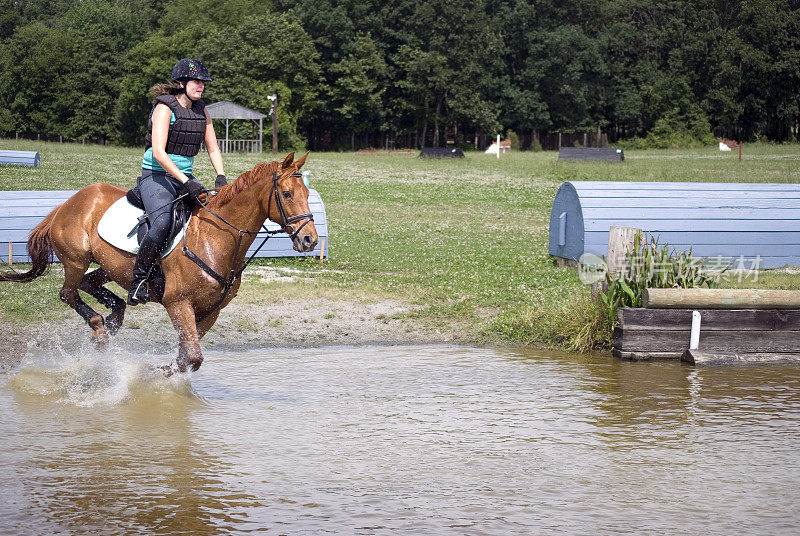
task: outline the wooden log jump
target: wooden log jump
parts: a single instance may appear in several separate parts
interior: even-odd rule
[[[643,307],[650,308],[685,309],[689,308],[716,309],[800,309],[800,291],[790,290],[744,289],[710,289],[702,288],[684,289],[672,288],[666,289],[653,288],[644,290],[643,297]]]
[[[647,289],[645,295],[649,297],[647,308],[621,308],[618,312],[618,324],[614,331],[614,355],[620,358],[637,360],[660,359],[680,359],[693,364],[763,363],[785,361],[800,361],[800,291],[745,289]],[[699,342],[698,348],[690,350],[692,314],[695,310],[700,314]]]

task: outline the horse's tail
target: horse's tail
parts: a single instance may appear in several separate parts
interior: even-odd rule
[[[29,282],[43,275],[49,267],[52,260],[52,256],[53,250],[50,238],[50,231],[59,207],[56,207],[47,217],[32,230],[27,243],[27,250],[32,262],[32,266],[30,270],[22,273],[16,272],[4,272],[0,273],[0,281]]]

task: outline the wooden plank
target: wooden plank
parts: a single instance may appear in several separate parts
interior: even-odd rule
[[[0,223],[3,229],[12,230],[31,230],[43,220],[45,216],[37,215],[24,217],[16,217],[0,218]]]
[[[622,149],[614,148],[580,147],[561,147],[559,150],[558,161],[596,161],[619,162],[624,161],[624,153]]]
[[[581,205],[582,209],[593,208],[635,208],[658,209],[705,208],[746,208],[761,209],[784,208],[797,208],[800,200],[800,194],[792,198],[788,198],[776,192],[775,196],[755,198],[751,197],[722,197],[716,196],[704,198],[688,197],[620,197],[616,195],[604,197],[581,197]]]
[[[657,212],[653,212],[653,217],[639,219],[626,217],[623,212],[618,218],[584,218],[584,232],[599,231],[607,231],[611,225],[640,228],[654,234],[664,232],[687,231],[718,231],[735,232],[762,231],[796,232],[800,226],[800,220],[748,220],[744,219],[728,220],[708,220],[689,218],[684,218],[676,220],[665,220],[657,217]]]
[[[791,353],[800,352],[800,332],[795,331],[729,330],[704,330],[701,326],[699,348],[704,351],[726,352],[733,353],[739,352],[746,353],[758,352],[771,353]],[[622,352],[682,352],[689,348],[690,330],[624,330],[618,327],[614,331],[614,348]]]
[[[626,198],[659,200],[665,204],[681,199],[693,199],[700,203],[704,202],[713,203],[722,196],[729,197],[732,192],[704,190],[695,192],[648,191],[630,190],[590,191],[575,192],[582,200],[591,200],[591,204],[595,205],[606,206],[615,199],[621,199]],[[750,192],[734,192],[743,198],[750,199],[776,200],[787,199],[794,202],[800,199],[800,192],[762,191]]]
[[[690,289],[669,289],[647,288],[643,294],[643,306],[647,308],[710,309],[800,309],[800,291],[794,290],[748,289],[706,289],[702,288]]]
[[[712,231],[690,232],[677,232],[667,231],[659,233],[657,237],[660,243],[674,244],[682,246],[691,245],[710,245],[714,246],[723,245],[762,244],[793,245],[800,253],[800,227],[795,232],[782,232],[782,233],[767,231],[739,232]],[[585,243],[587,248],[608,243],[608,230],[604,231],[589,231],[585,233]]]
[[[12,252],[15,262],[30,262],[27,253],[27,239],[32,229],[56,206],[61,204],[77,192],[75,190],[55,190],[51,191],[0,191],[0,244],[11,244]],[[329,241],[327,215],[320,194],[314,189],[309,189],[309,207],[314,216],[314,224],[321,241],[313,252],[295,252],[287,235],[271,237],[257,255],[259,257],[279,257],[318,256],[321,251],[322,238],[325,239],[325,254],[327,258]],[[253,253],[267,234],[262,232],[258,235],[247,254]],[[266,227],[270,230],[279,230],[280,226],[268,220]]]
[[[724,353],[695,350],[686,350],[681,356],[681,361],[696,365],[723,365],[757,363],[800,363],[800,353],[785,353],[781,354],[765,353]]]
[[[422,148],[419,157],[422,158],[445,158],[449,157],[464,158],[465,156],[463,152],[460,148]]]
[[[708,309],[699,309],[701,316],[701,331],[714,330],[762,330],[785,331],[800,331],[800,309],[782,310],[764,310],[748,309],[730,310]],[[619,308],[618,313],[618,324],[623,330],[651,329],[687,331],[690,327],[693,309],[657,309],[635,308]]]
[[[674,251],[680,252],[692,250],[693,257],[697,258],[706,257],[729,257],[729,260],[737,259],[741,256],[749,257],[762,256],[780,257],[781,256],[788,257],[800,254],[800,247],[796,244],[778,243],[766,244],[752,243],[730,244],[700,244],[677,242],[671,242],[664,240],[659,237],[659,244],[668,244],[670,253]],[[587,242],[584,247],[584,251],[589,252],[601,251],[604,255],[608,248],[601,245]]]
[[[800,225],[800,201],[790,208],[713,207],[675,208],[660,208],[656,210],[644,207],[629,207],[624,209],[624,216],[628,219],[647,220],[652,219],[667,220],[678,219],[709,220],[717,219],[728,220],[732,219],[747,220],[764,220],[787,219],[796,220]],[[620,207],[587,207],[583,206],[584,219],[612,219],[620,216]]]
[[[687,191],[716,191],[727,192],[782,191],[800,193],[800,184],[796,183],[740,183],[712,182],[638,181],[568,181],[577,190],[587,190],[594,192],[605,190],[628,190],[635,191],[654,190],[675,191],[680,195],[685,196]]]
[[[684,353],[680,351],[666,352],[650,352],[640,351],[636,352],[624,351],[620,351],[616,349],[612,349],[612,356],[621,359],[637,361],[662,360],[679,360]]]
[[[609,238],[607,248],[607,267],[608,273],[613,275],[622,272],[626,267],[626,255],[634,251],[634,242],[636,234],[642,231],[638,229],[626,227],[611,226],[609,232]]]
[[[0,164],[5,165],[14,165],[37,166],[40,164],[40,156],[38,152],[34,151],[24,151],[4,150],[0,150]]]
[[[11,210],[16,209],[36,208],[51,209],[61,204],[66,201],[68,197],[61,199],[56,198],[42,199],[0,199],[0,207]]]

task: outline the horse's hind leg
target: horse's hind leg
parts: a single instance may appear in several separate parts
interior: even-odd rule
[[[91,295],[103,306],[111,310],[111,312],[105,319],[105,327],[111,335],[116,334],[123,322],[126,306],[125,301],[103,286],[112,280],[104,269],[99,268],[84,275],[80,284],[79,289]]]
[[[85,273],[89,266],[89,262],[71,259],[62,259],[65,273],[65,280],[59,295],[61,299],[78,313],[87,322],[94,332],[91,339],[98,343],[104,343],[108,341],[109,335],[104,325],[103,317],[86,304],[80,297],[78,290]]]

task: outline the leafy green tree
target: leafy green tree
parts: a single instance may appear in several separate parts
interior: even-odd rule
[[[59,21],[58,27],[63,33],[72,37],[74,48],[71,72],[62,75],[63,88],[69,95],[72,112],[64,129],[65,135],[72,139],[115,140],[119,139],[119,127],[116,120],[115,107],[120,88],[120,81],[124,74],[123,61],[129,43],[138,41],[144,34],[128,6],[103,0],[84,0],[71,8]]]
[[[425,146],[429,128],[433,126],[432,145],[439,146],[442,141],[440,134],[441,127],[458,122],[493,134],[501,128],[498,118],[499,106],[489,96],[500,68],[501,37],[493,31],[482,0],[470,4],[438,1],[414,4],[410,13],[404,20],[406,41],[391,58],[396,70],[397,86],[401,91],[393,97],[401,102],[399,108],[412,109],[418,125],[421,146]],[[401,11],[408,6],[401,0],[394,8]]]
[[[299,146],[302,142],[297,136],[297,123],[316,110],[321,72],[317,61],[318,55],[309,36],[304,30],[300,21],[290,14],[265,13],[259,16],[250,18],[236,28],[216,32],[200,43],[199,54],[213,71],[214,82],[207,89],[208,101],[229,100],[253,109],[266,112],[270,107],[269,94],[278,93],[279,142],[283,145]],[[266,136],[271,139],[271,128]]]
[[[65,75],[71,72],[73,53],[76,45],[70,35],[66,35],[39,22],[35,22],[19,28],[10,39],[0,45],[0,64],[3,70],[0,83],[0,131],[7,135],[17,131],[30,134],[63,135],[71,112],[71,94],[63,86]]]
[[[369,34],[359,34],[349,48],[350,52],[338,62],[329,68],[330,73],[334,75],[334,83],[330,93],[335,112],[341,117],[341,121],[352,133],[351,146],[355,145],[353,138],[357,134],[381,129],[382,99],[385,89],[387,70],[383,57]]]

